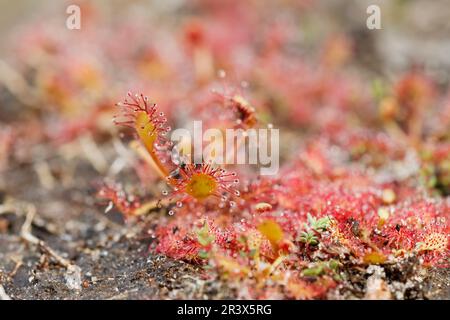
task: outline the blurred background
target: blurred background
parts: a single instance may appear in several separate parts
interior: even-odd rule
[[[423,64],[428,72],[436,76],[441,84],[447,84],[449,80],[450,59],[448,53],[450,49],[450,14],[447,0],[428,1],[424,0],[350,0],[345,2],[337,0],[322,1],[318,0],[288,1],[283,0],[278,2],[264,0],[259,2],[264,6],[282,10],[285,3],[300,3],[302,7],[301,18],[297,16],[295,23],[302,38],[302,43],[307,49],[318,43],[330,34],[344,33],[353,38],[356,49],[355,59],[365,69],[391,77],[397,72],[408,68],[411,63]],[[8,56],[11,44],[8,40],[21,26],[34,22],[44,23],[58,20],[61,33],[67,32],[63,24],[66,17],[65,10],[68,5],[78,3],[74,1],[40,1],[24,0],[14,1],[0,0],[0,16],[1,56]],[[102,16],[112,20],[121,21],[130,11],[138,15],[144,12],[149,21],[158,22],[168,20],[175,24],[180,22],[180,16],[197,14],[188,5],[199,1],[170,0],[166,1],[101,1],[95,1],[95,7],[99,8]],[[382,11],[382,30],[371,31],[366,28],[366,8],[372,4],[379,5]],[[107,27],[105,23],[97,21],[98,27]],[[278,18],[283,20],[283,14]]]

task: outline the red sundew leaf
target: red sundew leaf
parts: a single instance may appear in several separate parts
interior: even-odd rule
[[[163,145],[168,143],[164,136],[170,129],[170,127],[166,126],[167,119],[164,117],[164,113],[158,111],[156,104],[150,103],[147,97],[142,94],[132,94],[130,91],[124,101],[117,104],[120,110],[120,114],[114,118],[114,122],[118,125],[126,126],[132,128],[136,133],[149,153],[153,153],[155,144]]]
[[[240,192],[236,187],[239,182],[236,172],[228,172],[224,169],[210,164],[201,163],[203,164],[186,164],[180,165],[176,171],[176,175],[169,176],[167,180],[172,187],[174,191],[170,194],[170,198],[178,198],[177,205],[181,208],[185,203],[202,202],[207,199],[215,198],[218,199],[218,206],[224,207],[227,202],[231,207],[237,206],[233,199],[240,196]]]
[[[136,197],[127,195],[123,189],[121,185],[112,183],[105,183],[99,187],[97,193],[97,197],[101,199],[109,200],[125,217],[130,217],[134,215],[135,210],[137,210],[141,205],[140,201]]]
[[[265,220],[258,225],[258,229],[270,242],[275,251],[277,251],[280,241],[284,238],[284,234],[283,231],[278,223],[272,220]]]
[[[199,253],[202,248],[202,246],[197,240],[193,234],[184,229],[173,224],[168,227],[158,228],[157,233],[158,244],[156,247],[156,252],[164,254],[175,259],[196,262],[200,262]]]
[[[404,75],[398,82],[395,87],[396,96],[402,106],[409,108],[421,108],[425,106],[432,98],[435,94],[435,89],[433,83],[424,75],[416,71],[414,71]]]
[[[387,257],[383,254],[379,252],[375,251],[371,251],[371,252],[365,254],[363,258],[364,263],[369,264],[383,264],[387,259]]]

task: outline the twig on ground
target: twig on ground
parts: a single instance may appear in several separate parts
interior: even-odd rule
[[[8,278],[10,278],[10,279],[14,277],[19,269],[23,264],[23,262],[22,257],[18,259],[13,259],[11,260],[15,261],[15,265],[12,271],[8,273]]]
[[[42,240],[38,238],[31,233],[31,228],[34,217],[36,213],[36,208],[32,205],[28,205],[26,210],[27,212],[25,221],[22,226],[20,236],[26,241],[32,244],[37,245],[42,252],[50,256],[59,264],[67,269],[65,277],[66,281],[66,285],[71,289],[81,290],[81,268],[73,264],[67,259],[61,256],[55,251],[51,248]]]
[[[58,254],[52,249],[46,245],[44,241],[41,240],[35,236],[31,232],[31,228],[34,217],[36,213],[35,206],[29,205],[27,209],[26,219],[22,226],[20,236],[26,241],[33,244],[38,246],[43,252],[48,254],[54,258],[58,264],[66,268],[71,265],[70,261],[62,257]]]

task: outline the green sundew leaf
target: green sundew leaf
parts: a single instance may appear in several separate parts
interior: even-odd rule
[[[432,188],[436,186],[438,181],[437,177],[433,175],[433,176],[430,177],[427,183],[427,186],[430,188]]]
[[[209,228],[207,224],[208,223],[205,223],[202,228],[200,228],[197,232],[197,239],[199,243],[203,246],[207,246],[212,243],[215,239],[214,235],[211,235],[209,232]]]
[[[329,227],[331,220],[328,216],[317,219],[314,217],[309,213],[307,214],[307,218],[309,225],[306,225],[305,223],[305,228],[308,229],[312,229],[320,232],[323,231],[324,231]]]
[[[384,83],[379,79],[375,79],[372,83],[371,90],[372,90],[372,94],[375,99],[379,101],[380,100],[386,95],[386,87]]]
[[[317,245],[318,243],[318,239],[311,231],[305,232],[307,231],[304,231],[300,234],[299,241],[312,245]]]
[[[336,273],[336,274],[333,275],[333,279],[337,281],[342,281],[343,279],[341,275]]]
[[[242,257],[246,257],[247,255],[247,253],[246,252],[241,250],[240,252],[239,250],[239,255]]]
[[[333,270],[337,270],[338,269],[340,264],[337,260],[331,259],[328,263],[329,268]]]
[[[323,217],[315,221],[315,223],[310,227],[313,229],[317,231],[324,231],[329,227],[331,220],[328,216],[324,217]]]
[[[198,254],[199,257],[203,259],[208,259],[209,257],[209,252],[208,252],[204,250],[200,250]]]
[[[238,242],[242,244],[246,244],[247,242],[247,237],[243,235],[240,235],[237,240],[238,240]]]
[[[324,268],[322,264],[317,265],[317,266],[305,269],[302,272],[303,275],[306,276],[316,277],[322,275],[324,272]]]
[[[306,243],[309,236],[308,237],[308,232],[304,231],[299,235],[299,241],[302,242]]]

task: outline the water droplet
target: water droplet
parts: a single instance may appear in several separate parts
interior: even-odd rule
[[[181,201],[177,201],[176,204],[177,207],[180,208],[184,205],[183,204]]]
[[[237,190],[236,189],[235,194],[236,196],[240,196],[240,192]]]
[[[172,210],[171,210],[167,213],[172,216],[172,214],[173,216],[175,212]]]
[[[162,193],[164,195],[168,195],[168,191],[167,190],[163,190]]]

